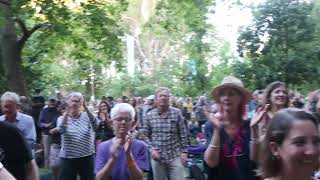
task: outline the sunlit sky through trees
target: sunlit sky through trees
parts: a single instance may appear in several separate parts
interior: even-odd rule
[[[237,39],[239,35],[239,31],[238,31],[241,26],[245,26],[249,25],[252,21],[253,17],[251,11],[253,10],[248,7],[254,7],[258,5],[260,3],[264,1],[262,0],[239,0],[242,5],[236,6],[234,5],[235,1],[225,0],[216,0],[216,6],[214,7],[215,13],[210,15],[209,16],[209,22],[213,24],[216,28],[219,35],[221,37],[231,43],[231,45],[232,51],[236,53]]]

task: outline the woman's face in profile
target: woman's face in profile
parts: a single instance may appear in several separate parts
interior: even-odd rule
[[[319,162],[319,156],[320,140],[319,133],[318,129],[312,121],[308,121],[296,120],[292,124],[287,136],[281,145],[277,149],[273,154],[276,158],[280,158],[282,164],[286,169],[295,170],[299,169],[299,172],[309,173],[313,173],[318,168]]]

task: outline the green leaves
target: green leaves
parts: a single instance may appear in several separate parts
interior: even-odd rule
[[[239,51],[247,61],[247,65],[240,65],[235,69],[238,74],[245,76],[251,86],[257,88],[262,88],[272,81],[279,80],[283,81],[293,86],[301,86],[308,82],[312,82],[317,75],[314,64],[319,64],[319,57],[314,56],[314,52],[310,45],[314,43],[316,35],[315,28],[316,21],[311,16],[314,5],[312,2],[284,0],[286,1],[269,0],[259,6],[255,14],[254,25],[244,30],[238,40]]]

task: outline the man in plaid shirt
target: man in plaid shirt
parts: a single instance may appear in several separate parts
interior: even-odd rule
[[[159,88],[156,92],[156,100],[157,108],[150,111],[146,114],[144,128],[145,138],[150,148],[152,171],[153,169],[153,178],[156,180],[164,180],[168,175],[170,178],[170,180],[185,180],[184,169],[183,165],[186,164],[187,156],[187,148],[188,144],[187,137],[187,127],[184,119],[180,110],[169,106],[170,92],[169,88]]]

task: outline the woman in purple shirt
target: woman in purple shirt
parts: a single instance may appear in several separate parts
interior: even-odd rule
[[[125,103],[121,103],[114,106],[111,111],[111,118],[113,126],[115,137],[100,144],[99,144],[97,152],[95,169],[96,175],[97,180],[103,179],[122,180],[143,180],[143,171],[149,171],[148,154],[148,149],[146,144],[142,141],[133,138],[130,132],[130,130],[134,121],[135,113],[135,109],[129,104]]]

